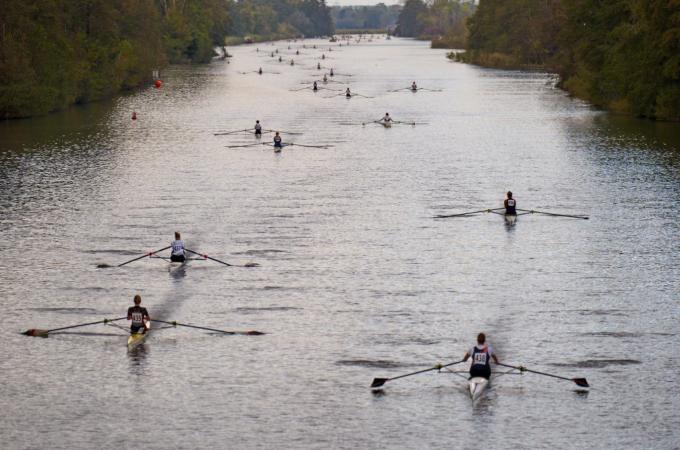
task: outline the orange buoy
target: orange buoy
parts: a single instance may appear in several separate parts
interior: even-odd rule
[[[162,81],[158,79],[156,81],[155,79],[154,85],[156,88],[160,88],[162,85]]]

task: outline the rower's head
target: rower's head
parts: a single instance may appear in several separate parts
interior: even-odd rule
[[[259,124],[261,122],[258,120],[256,120],[256,124]]]
[[[275,132],[275,136],[279,136],[281,134],[278,132],[279,131]]]
[[[484,333],[479,333],[477,337],[477,342],[479,345],[483,345],[485,342],[486,338]]]
[[[142,300],[140,295],[136,294],[138,295],[135,295],[133,300],[135,305],[140,305]]]
[[[175,236],[175,240],[179,240],[181,239],[180,232],[176,231],[174,234]]]
[[[511,191],[508,191],[507,194],[506,193],[508,199],[512,199],[513,195]]]
[[[385,116],[389,116],[389,113],[387,112],[386,111]]]

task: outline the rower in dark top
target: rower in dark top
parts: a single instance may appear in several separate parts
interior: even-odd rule
[[[320,63],[317,63],[317,70],[320,70],[321,68],[321,67]]]
[[[179,232],[175,232],[175,240],[171,244],[171,254],[170,258],[171,262],[183,262],[186,260],[184,244],[184,241],[182,240]]]
[[[505,214],[508,215],[516,215],[516,201],[513,197],[512,191],[508,191],[506,195],[507,195],[507,197],[504,201],[504,206],[506,210]]]
[[[150,319],[147,309],[141,306],[141,295],[135,295],[134,300],[135,306],[129,307],[127,314],[127,320],[131,320],[131,334],[134,334],[140,332],[144,333],[148,330],[147,323]]]
[[[499,364],[499,361],[491,346],[486,344],[484,333],[479,333],[477,340],[477,345],[475,346],[464,355],[463,362],[467,361],[471,356],[472,362],[470,369],[470,378],[477,377],[481,377],[489,379],[491,374],[490,359],[493,359],[496,364]]]
[[[346,90],[345,94],[346,98],[351,98],[352,96],[351,91],[350,93],[350,88],[348,88],[350,87],[346,88]]]
[[[417,85],[415,81],[413,81],[411,86],[410,89],[414,92],[416,92],[418,90]]]
[[[261,66],[258,70],[258,74],[260,75],[264,74],[263,73]]]
[[[276,132],[274,138],[273,137],[273,142],[275,150],[281,151],[279,150],[283,148],[283,146],[282,139],[279,133],[280,132]]]
[[[332,68],[331,67],[329,74],[332,78],[334,76],[334,72]]]
[[[262,135],[262,127],[259,120],[256,120],[256,123],[254,127],[254,133],[256,137],[261,137]]]
[[[314,92],[318,91],[318,86],[316,81],[314,81],[313,84],[313,88],[312,88]]]

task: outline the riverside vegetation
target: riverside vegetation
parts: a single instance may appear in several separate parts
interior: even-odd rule
[[[230,0],[4,0],[0,13],[0,118],[17,118],[45,114],[73,104],[84,103],[106,97],[149,81],[153,71],[169,63],[206,63],[214,57],[214,46],[223,46],[228,35],[253,36],[262,39],[325,35],[333,34],[333,25],[328,8],[323,0],[245,0],[237,2]]]
[[[676,0],[519,0],[490,1],[481,0],[475,13],[468,23],[469,34],[466,52],[449,55],[469,63],[498,68],[523,68],[549,70],[560,74],[562,87],[574,95],[613,112],[660,120],[680,121],[680,2]]]

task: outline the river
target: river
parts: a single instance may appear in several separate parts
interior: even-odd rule
[[[3,291],[0,420],[3,448],[305,448],[369,449],[474,448],[678,448],[680,407],[676,392],[679,376],[680,210],[680,126],[611,116],[557,90],[551,74],[491,70],[447,61],[444,52],[417,41],[376,39],[341,47],[323,40],[230,47],[233,58],[205,66],[173,67],[162,73],[163,85],[40,118],[0,123],[0,176],[3,246],[0,275]],[[387,383],[381,392],[368,389],[373,377],[391,377],[459,360],[482,330],[503,362],[567,377],[586,377],[592,388],[585,392],[572,382],[530,374],[501,376],[473,406],[460,374],[432,371]],[[105,325],[78,328],[43,339],[19,334],[29,328],[47,329],[123,316],[138,292],[153,318],[229,330],[260,330],[263,336],[221,335],[180,327],[153,331],[139,350],[127,352],[124,329]],[[189,248],[231,264],[259,263],[259,268],[227,267],[212,261],[191,261],[186,267],[169,269],[165,260],[144,259],[119,268],[96,268],[100,264],[114,265],[168,245],[177,229]],[[513,190],[520,208],[589,216],[589,220],[531,214],[520,216],[512,227],[495,213],[436,220],[432,216],[499,207],[507,190]],[[284,141],[332,148],[289,146],[277,155],[267,146],[227,147],[255,142],[252,135],[213,133],[252,127],[256,118],[268,129],[285,130]],[[346,99],[336,91],[296,90],[319,75],[316,64],[335,68],[335,79],[365,97]],[[388,129],[372,123],[386,113],[403,122]],[[407,87],[414,80],[429,92],[387,91]],[[279,48],[282,64],[266,55]],[[327,83],[329,89],[344,89],[341,83]]]

